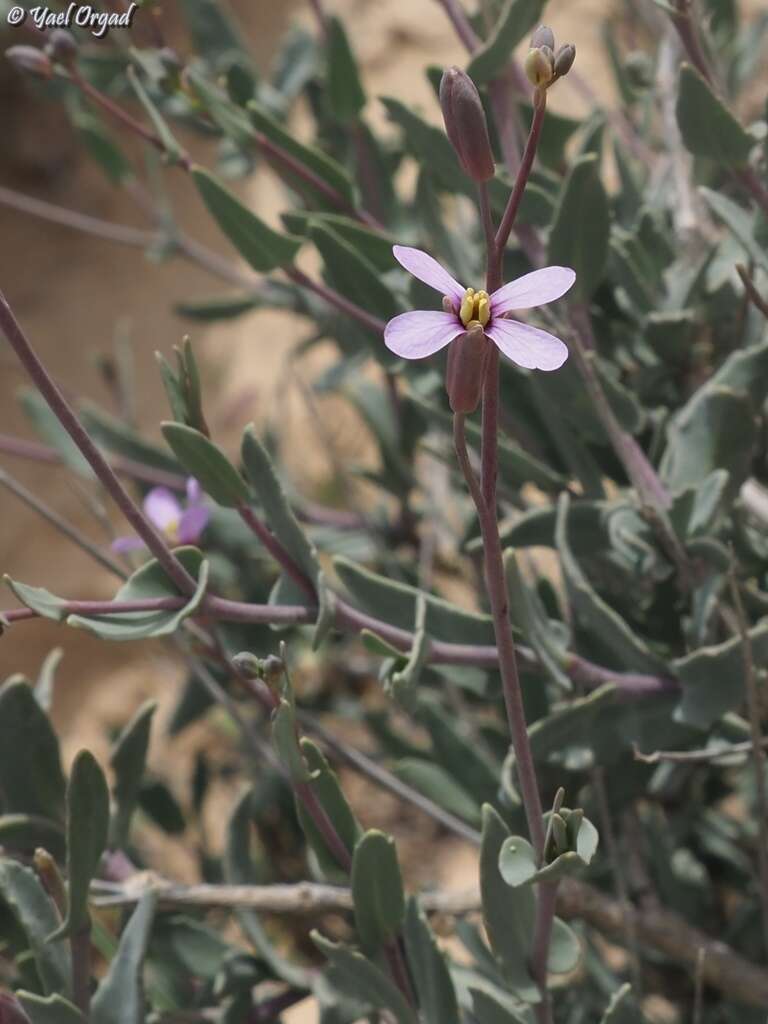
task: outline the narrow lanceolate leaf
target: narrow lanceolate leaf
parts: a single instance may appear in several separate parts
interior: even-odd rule
[[[676,111],[679,128],[686,147],[696,156],[705,157],[726,165],[737,166],[746,163],[754,141],[730,112],[697,70],[689,64],[683,64],[680,71],[678,97]]]
[[[572,267],[576,273],[576,280],[571,295],[583,301],[588,300],[602,279],[607,259],[610,228],[610,219],[608,199],[599,174],[598,160],[593,153],[582,157],[575,162],[569,173],[562,190],[548,246],[548,260],[550,264]]]
[[[111,962],[107,973],[100,983],[92,1002],[90,1017],[91,1024],[145,1024],[145,1003],[142,981],[142,970],[156,905],[156,895],[149,893],[142,897],[123,932],[116,952]]]
[[[509,61],[514,49],[540,20],[544,4],[543,0],[507,0],[496,24],[486,40],[474,53],[467,68],[468,75],[478,84],[484,83],[498,74]]]
[[[590,636],[595,644],[620,665],[641,672],[664,675],[667,671],[666,665],[630,627],[628,623],[598,594],[573,556],[568,542],[568,520],[570,504],[567,494],[563,494],[559,503],[555,538],[568,591],[578,623]]]
[[[397,1024],[417,1024],[417,1018],[398,988],[382,970],[362,955],[341,944],[336,944],[324,938],[316,932],[312,932],[311,937],[313,942],[329,961],[331,979],[338,988],[347,995],[364,1004],[373,1007],[377,1010],[389,1010]]]
[[[88,902],[89,888],[107,843],[109,820],[109,792],[103,772],[90,752],[83,750],[76,757],[72,767],[67,792],[67,852],[68,906],[66,919],[48,941],[76,934],[89,924]]]
[[[297,565],[312,581],[316,580],[319,569],[316,551],[305,535],[291,508],[269,454],[256,435],[255,427],[252,423],[244,432],[241,450],[243,465],[271,529]]]
[[[142,706],[117,739],[110,758],[115,777],[115,782],[113,791],[115,806],[110,826],[110,846],[120,848],[126,845],[132,816],[137,804],[145,769],[152,719],[157,706],[156,702],[148,701]]]
[[[162,142],[166,158],[173,163],[179,162],[184,155],[181,147],[175,138],[162,115],[142,84],[135,69],[129,66],[127,70],[127,78],[138,99],[148,115],[153,125],[155,132]]]
[[[342,23],[338,18],[333,17],[328,20],[327,43],[327,74],[326,83],[328,100],[335,115],[341,120],[352,120],[359,115],[366,103],[366,96],[361,82],[359,68]]]
[[[81,1012],[70,1002],[59,994],[54,994],[44,997],[24,991],[20,991],[15,994],[32,1024],[87,1024]]]
[[[10,909],[26,936],[35,964],[42,989],[45,994],[68,994],[71,986],[69,950],[64,945],[47,943],[47,938],[59,925],[58,915],[53,903],[32,870],[9,858],[3,858],[0,862],[0,896],[2,903]]]
[[[65,781],[61,766],[59,743],[47,716],[38,703],[30,686],[21,680],[9,680],[0,690],[0,789],[4,812],[36,815],[54,822],[63,822],[65,801]]]
[[[530,1002],[538,1002],[541,996],[527,968],[535,921],[535,897],[531,886],[510,888],[499,872],[499,858],[502,846],[509,836],[509,831],[497,812],[489,804],[483,807],[482,841],[480,859],[480,883],[483,917],[490,944],[510,986],[520,997]]]
[[[291,263],[301,245],[301,240],[276,232],[257,216],[209,173],[201,168],[195,166],[192,170],[193,179],[206,206],[222,230],[242,256],[256,271],[265,273]]]
[[[323,259],[326,275],[333,287],[346,296],[353,297],[355,302],[371,313],[383,319],[389,319],[401,311],[391,290],[382,280],[378,271],[361,253],[323,222],[317,221],[310,230],[311,237]]]
[[[121,612],[93,617],[70,615],[66,621],[71,626],[85,629],[101,638],[116,641],[125,641],[170,635],[176,631],[181,623],[196,611],[204,597],[207,585],[209,564],[198,549],[189,546],[175,549],[174,554],[191,576],[197,580],[196,589],[183,606],[176,609],[154,609],[132,612]],[[157,598],[178,597],[180,593],[157,561],[152,559],[135,572],[117,592],[114,598],[115,603]]]
[[[330,766],[326,758],[314,742],[305,737],[300,740],[299,749],[310,775],[308,785],[333,826],[346,849],[352,855],[362,831],[347,801],[336,773]],[[323,836],[301,801],[296,800],[297,816],[308,843],[314,854],[323,873],[329,878],[340,878],[338,861],[327,845]]]
[[[405,912],[405,895],[394,840],[377,830],[369,830],[358,842],[354,851],[351,880],[356,928],[361,947],[368,955],[373,955],[395,937],[402,923]]]
[[[203,491],[219,504],[225,507],[235,507],[249,500],[249,488],[237,470],[229,461],[221,449],[199,431],[186,425],[174,422],[164,422],[161,426],[164,437],[187,472],[199,481]]]
[[[421,1015],[425,1024],[460,1024],[458,1004],[455,990],[446,959],[439,948],[432,930],[414,898],[409,898],[407,906],[403,933],[408,963],[417,993]]]

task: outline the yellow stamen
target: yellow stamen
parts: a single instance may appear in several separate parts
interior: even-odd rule
[[[167,538],[170,543],[178,543],[178,534],[180,523],[179,519],[174,519],[166,525],[164,532]]]
[[[461,304],[459,315],[462,323],[467,328],[473,323],[478,323],[484,328],[490,320],[490,300],[487,292],[482,290],[476,292],[471,288],[467,288]]]

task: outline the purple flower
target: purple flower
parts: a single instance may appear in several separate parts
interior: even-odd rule
[[[528,369],[555,370],[568,358],[568,349],[561,340],[543,330],[505,317],[511,311],[538,307],[561,297],[573,285],[576,275],[571,268],[551,266],[527,274],[505,285],[491,294],[462,286],[434,259],[422,250],[394,245],[393,252],[398,262],[415,277],[444,295],[444,311],[412,311],[396,316],[386,325],[384,336],[387,347],[398,356],[407,359],[419,359],[436,353],[478,323],[485,334],[513,362]]]
[[[188,478],[186,485],[186,501],[182,502],[172,491],[165,487],[155,487],[148,492],[143,502],[143,508],[147,517],[160,532],[165,535],[170,545],[197,544],[209,520],[210,512],[204,501],[205,497],[198,481],[194,478]],[[111,546],[114,551],[123,553],[142,548],[144,544],[137,536],[116,537]]]

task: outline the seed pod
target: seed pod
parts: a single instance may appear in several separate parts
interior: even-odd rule
[[[530,46],[533,49],[539,48],[543,46],[547,46],[554,51],[555,47],[555,40],[553,32],[547,25],[540,25],[535,31],[531,37]]]
[[[74,64],[78,54],[78,45],[72,34],[65,29],[57,28],[50,33],[45,51],[54,62],[67,66]]]
[[[5,51],[6,58],[20,71],[45,79],[51,79],[53,72],[51,61],[43,51],[35,47],[26,45],[18,45],[11,47]]]
[[[468,414],[474,412],[480,400],[490,347],[481,325],[475,323],[467,332],[452,342],[449,348],[446,371],[446,388],[452,412]]]
[[[554,59],[554,71],[557,77],[563,77],[569,72],[574,62],[576,54],[576,47],[572,44],[565,44],[558,49]]]
[[[451,67],[443,75],[440,86],[439,95],[446,131],[465,173],[476,182],[485,182],[495,175],[495,167],[484,109],[476,86],[466,73],[457,67]]]
[[[525,60],[524,69],[530,83],[538,88],[550,84],[554,75],[554,56],[551,49],[546,45],[530,50]]]

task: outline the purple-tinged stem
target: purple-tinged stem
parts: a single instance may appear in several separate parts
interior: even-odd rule
[[[107,96],[97,89],[73,68],[69,76],[85,96],[90,99],[107,114],[165,155],[168,153],[165,143],[155,132],[145,126]],[[188,154],[181,149],[176,156],[176,160],[180,167],[187,171],[191,170],[192,162]]]
[[[72,973],[72,995],[74,1004],[82,1013],[86,1021],[90,1013],[91,952],[91,926],[89,922],[85,927],[71,937],[69,941]]]
[[[35,512],[74,544],[89,555],[103,568],[122,579],[128,578],[125,570],[113,559],[106,554],[77,528],[68,522],[47,504],[39,499],[19,482],[0,468],[0,486],[4,486],[24,504]]]
[[[567,675],[575,681],[593,688],[608,684],[615,685],[620,696],[628,698],[642,698],[677,692],[680,686],[673,678],[618,672],[591,662],[575,654],[568,654],[563,667]],[[313,623],[317,613],[315,607],[300,605],[271,605],[252,604],[209,595],[202,602],[200,612],[212,620],[284,626],[297,626]],[[376,633],[403,652],[412,650],[414,638],[412,633],[366,614],[337,598],[335,625],[340,632],[354,634],[366,630]],[[490,645],[472,645],[433,640],[430,645],[429,662],[433,664],[459,665],[493,669],[499,666],[497,647]],[[95,616],[117,614],[130,611],[177,610],[187,602],[181,597],[164,597],[131,602],[97,601],[65,601],[62,607],[62,615],[75,614]],[[25,607],[0,611],[0,620],[10,625],[39,618],[39,613]],[[521,661],[533,668],[540,663],[531,649],[521,645],[518,650]]]
[[[359,322],[360,324],[378,335],[382,335],[386,324],[383,320],[369,313],[361,307],[333,289],[310,278],[304,272],[293,266],[282,268],[287,277],[295,283],[315,293],[329,304],[335,307]]]
[[[457,412],[454,416],[454,442],[459,463],[476,507],[483,542],[485,577],[497,641],[498,665],[501,676],[508,721],[515,755],[522,798],[530,835],[538,858],[543,854],[545,835],[543,815],[528,734],[514,642],[509,616],[508,597],[501,546],[496,518],[495,504],[489,505],[471,466],[467,450],[464,415]]]
[[[691,62],[710,85],[714,85],[713,75],[691,15],[692,0],[673,0],[677,13],[669,15]]]
[[[312,582],[299,567],[277,538],[259,518],[247,504],[239,505],[237,510],[242,520],[260,541],[287,574],[307,595],[312,602],[316,602],[317,598],[316,589]]]
[[[533,164],[538,146],[546,109],[546,91],[538,88],[533,95],[533,116],[529,133],[513,189],[509,199],[496,235],[497,260],[499,264],[511,232]],[[501,285],[501,279],[498,284],[494,284],[494,289]],[[501,268],[498,266],[499,278]]]
[[[758,291],[753,280],[744,264],[737,264],[736,269],[743,283],[747,297],[761,314],[768,320],[768,302]]]
[[[536,892],[537,905],[531,959],[531,971],[541,993],[541,1002],[534,1007],[538,1024],[548,1024],[552,1019],[552,1007],[547,983],[548,973],[547,967],[557,900],[559,882],[549,883],[538,884]]]
[[[196,589],[196,582],[167,547],[165,541],[122,485],[112,468],[94,443],[60,390],[47,371],[26,337],[5,298],[0,291],[0,328],[36,387],[132,527],[174,583],[182,592],[191,593]]]
[[[481,41],[471,24],[459,0],[440,0],[441,5],[452,24],[458,37],[469,53],[474,52],[479,46]]]

